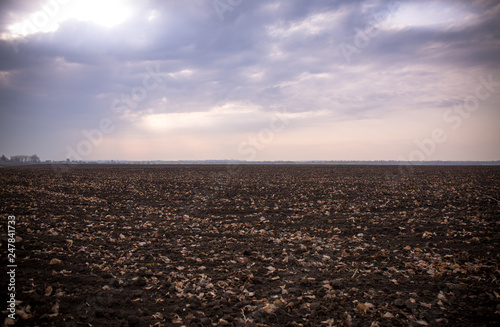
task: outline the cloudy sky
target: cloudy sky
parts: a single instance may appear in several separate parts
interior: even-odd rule
[[[83,0],[19,1],[0,1],[0,153],[9,156],[17,154],[38,154],[42,160],[91,159],[147,160],[214,159],[275,160],[500,160],[500,3],[494,0],[456,1],[283,0],[279,1],[233,0],[150,1],[114,0]]]

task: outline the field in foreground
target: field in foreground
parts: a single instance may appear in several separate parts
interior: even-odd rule
[[[0,169],[0,197],[2,266],[6,267],[7,215],[16,215],[16,258],[18,266],[16,276],[18,326],[219,326],[498,326],[500,322],[500,202],[500,167],[414,167],[410,170],[389,166],[267,166],[104,166]],[[6,314],[7,285],[2,282],[1,317],[3,324]]]

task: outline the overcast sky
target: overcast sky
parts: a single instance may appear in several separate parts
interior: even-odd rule
[[[222,0],[163,1],[101,0],[17,1],[0,1],[0,155],[38,154],[42,160],[80,160],[111,159],[128,160],[231,159],[254,160],[500,160],[500,3],[494,0],[458,1],[376,1],[290,0],[286,1]]]

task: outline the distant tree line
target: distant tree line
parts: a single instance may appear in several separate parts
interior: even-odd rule
[[[15,155],[10,157],[10,159],[3,155],[0,158],[0,162],[8,163],[40,163],[41,161],[38,155],[34,154],[30,156],[26,155]]]

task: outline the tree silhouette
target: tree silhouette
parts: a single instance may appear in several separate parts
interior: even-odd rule
[[[10,162],[15,163],[40,163],[41,161],[38,155],[34,154],[30,156],[26,155],[15,155],[10,157]]]
[[[29,157],[31,158],[29,158],[32,163],[40,163],[40,157],[39,159],[38,155],[34,154],[31,156]]]

